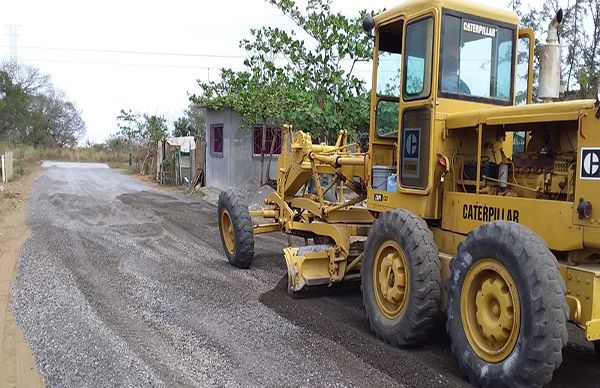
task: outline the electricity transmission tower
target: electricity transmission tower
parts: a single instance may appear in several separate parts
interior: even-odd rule
[[[8,32],[7,34],[9,38],[9,58],[11,62],[16,63],[18,58],[17,51],[18,45],[17,41],[18,35],[18,29],[19,25],[9,24],[5,26],[7,26]]]

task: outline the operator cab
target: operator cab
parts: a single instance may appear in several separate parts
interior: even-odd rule
[[[427,197],[434,189],[437,161],[433,161],[431,149],[435,151],[441,124],[448,114],[507,106],[531,101],[531,65],[532,35],[518,29],[519,17],[512,12],[465,1],[449,0],[410,0],[363,22],[364,30],[374,29],[375,46],[374,57],[370,141],[373,180],[368,205],[371,210],[384,211],[391,207],[392,199],[410,201],[409,208],[423,217],[440,215],[435,201],[428,201]],[[397,187],[390,188],[378,177],[386,175],[386,171],[391,175],[396,173]],[[396,194],[412,194],[402,198]]]

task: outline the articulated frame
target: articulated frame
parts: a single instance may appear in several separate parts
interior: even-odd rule
[[[321,144],[313,144],[310,135],[299,131],[292,135],[292,126],[285,126],[283,141],[285,148],[278,160],[278,170],[277,189],[264,200],[270,208],[249,212],[252,217],[275,220],[273,222],[254,225],[254,234],[268,233],[278,231],[306,238],[315,238],[326,243],[313,246],[283,249],[288,269],[290,291],[299,291],[306,285],[330,285],[346,279],[358,278],[356,271],[360,269],[360,254],[351,250],[351,237],[366,235],[373,220],[371,213],[364,208],[355,206],[366,200],[366,183],[369,178],[369,174],[367,154],[351,151],[359,146],[347,143],[348,131],[340,131],[336,144],[332,146]],[[337,202],[326,201],[326,194],[337,186]],[[322,187],[321,179],[322,175],[329,175],[334,179],[327,188]],[[315,188],[309,191],[311,183]]]

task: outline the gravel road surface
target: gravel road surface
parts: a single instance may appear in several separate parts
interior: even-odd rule
[[[17,321],[32,349],[39,370],[49,387],[162,386],[374,386],[444,387],[467,386],[451,355],[442,317],[427,343],[413,349],[397,349],[381,342],[370,333],[359,293],[355,290],[334,291],[317,298],[291,300],[285,292],[285,265],[281,251],[285,239],[275,235],[256,238],[256,258],[250,271],[230,267],[223,254],[217,228],[216,208],[200,199],[160,191],[129,177],[116,173],[102,165],[77,165],[50,163],[45,173],[37,179],[29,208],[28,222],[32,233],[21,252],[14,292],[13,305]],[[553,386],[591,386],[600,381],[600,369],[590,347],[581,341],[575,329],[572,341],[565,350],[563,366],[556,372]]]

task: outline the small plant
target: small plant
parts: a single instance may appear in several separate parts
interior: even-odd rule
[[[14,164],[14,167],[13,174],[10,180],[12,181],[16,181],[18,180],[25,175],[25,170],[21,162],[18,162]]]

